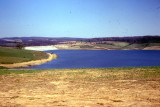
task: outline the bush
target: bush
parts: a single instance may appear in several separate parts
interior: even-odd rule
[[[24,45],[19,43],[19,44],[16,45],[16,48],[21,49],[25,48],[24,47]]]

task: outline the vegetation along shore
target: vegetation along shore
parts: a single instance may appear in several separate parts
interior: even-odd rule
[[[6,67],[9,68],[13,68],[26,67],[35,65],[39,65],[47,62],[57,58],[59,56],[53,53],[47,53],[39,51],[38,51],[22,50],[13,48],[5,47],[0,47],[0,66]]]
[[[48,106],[52,107],[63,106],[67,107],[70,106],[76,106],[83,107],[81,106],[99,107],[103,106],[108,107],[122,107],[120,106],[127,107],[144,107],[148,106],[153,107],[160,107],[160,67],[140,67],[138,68],[111,68],[105,69],[107,68],[91,69],[59,69],[37,70],[31,70],[9,69],[0,69],[0,106],[7,106],[14,107],[12,106],[21,107],[25,106],[34,107],[39,106],[44,107]]]

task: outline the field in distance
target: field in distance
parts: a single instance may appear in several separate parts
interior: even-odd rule
[[[160,43],[140,43],[142,44],[134,43],[123,42],[115,41],[109,41],[93,42],[83,42],[73,41],[69,41],[67,42],[63,42],[63,44],[59,44],[55,45],[56,48],[61,49],[80,49],[95,50],[160,50]]]
[[[104,69],[106,68],[96,69],[62,69],[40,70],[17,70],[9,69],[11,70],[4,69],[0,69],[0,106],[14,106],[18,107],[25,106],[55,106],[53,107],[60,106],[83,106],[98,107],[103,106],[108,107],[116,107],[127,106],[140,107],[145,106],[160,107],[160,67],[142,67],[140,68],[112,68]]]

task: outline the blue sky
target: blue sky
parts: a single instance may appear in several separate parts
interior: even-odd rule
[[[23,37],[32,36],[55,37],[80,37],[84,38],[97,37],[104,37],[127,36],[132,36],[155,35],[160,35],[160,0],[0,0],[0,37]]]

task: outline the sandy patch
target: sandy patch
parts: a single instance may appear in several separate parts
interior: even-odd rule
[[[147,47],[142,50],[160,50],[160,46],[150,46],[152,47]]]
[[[23,48],[26,50],[30,50],[41,51],[53,50],[57,50],[57,48],[53,46],[31,46]]]

